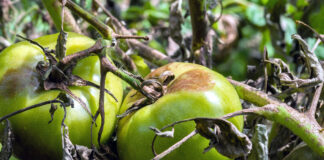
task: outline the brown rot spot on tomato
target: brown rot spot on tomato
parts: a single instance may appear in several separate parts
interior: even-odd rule
[[[215,83],[212,79],[212,74],[209,72],[205,71],[201,69],[194,69],[181,74],[169,87],[168,86],[167,93],[170,93],[180,91],[203,91],[211,89],[213,86],[214,88]]]
[[[9,69],[0,80],[0,95],[4,97],[12,97],[18,94],[24,90],[27,89],[31,89],[35,90],[37,89],[39,85],[39,81],[37,77],[37,74],[29,67],[21,67],[23,68],[13,69]],[[34,86],[35,87],[30,87],[30,86]]]

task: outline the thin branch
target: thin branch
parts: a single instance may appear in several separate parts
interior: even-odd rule
[[[29,110],[35,108],[43,106],[48,104],[57,103],[61,103],[59,104],[64,105],[64,103],[62,101],[58,100],[50,100],[48,101],[47,101],[33,105],[19,110],[4,116],[0,118],[0,122],[2,122],[2,121],[18,114]]]
[[[310,116],[308,117],[312,117],[315,118],[315,114],[316,112],[317,106],[322,90],[323,86],[323,82],[321,83],[320,83],[318,87],[316,89],[312,100],[311,105],[308,111],[307,110],[307,114]]]
[[[143,36],[129,35],[120,35],[114,34],[114,36],[113,37],[117,39],[138,39],[149,40],[149,37],[147,36]]]
[[[65,69],[61,68],[60,67],[61,66],[65,65],[64,66],[68,64],[71,64],[71,62],[76,62],[80,60],[89,56],[94,53],[98,53],[102,50],[103,46],[104,45],[102,45],[100,40],[98,40],[94,45],[89,48],[85,50],[80,51],[74,54],[71,54],[66,56],[60,61],[58,65],[59,67],[59,68],[63,70]]]
[[[301,21],[297,20],[296,22],[297,24],[301,24],[311,30],[316,36],[316,37],[322,41],[322,43],[324,43],[324,39],[317,31],[307,24]]]
[[[317,107],[317,106],[322,90],[323,86],[323,82],[322,81],[316,89],[309,109],[307,112],[307,113],[310,117],[314,117],[315,119],[315,115]],[[311,52],[314,53],[319,44],[321,39],[319,37],[312,49]],[[314,31],[317,32],[310,27],[310,26],[308,26],[314,33]]]
[[[104,94],[105,85],[106,81],[106,77],[108,70],[103,66],[104,62],[103,61],[103,57],[101,57],[100,60],[100,70],[101,74],[100,85],[99,102],[99,107],[97,112],[99,111],[101,118],[101,124],[98,135],[98,143],[101,147],[101,141],[100,143],[102,133],[104,128],[105,120],[105,116],[104,97],[105,97]],[[96,116],[95,119],[97,118]]]
[[[199,131],[195,130],[193,131],[185,137],[170,147],[169,148],[158,155],[157,155],[151,160],[159,160],[166,156],[166,155],[170,153],[181,146],[181,145],[189,139],[196,135],[198,132]]]
[[[264,92],[267,93],[268,79],[267,67],[267,63],[264,62],[267,60],[268,60],[268,54],[267,49],[268,48],[264,47],[263,58],[264,75]]]
[[[99,20],[94,16],[90,13],[86,11],[70,0],[67,0],[66,7],[67,7],[85,20],[98,30],[104,39],[106,39],[110,40],[116,36],[119,34],[114,33],[113,29],[108,26]],[[135,39],[127,39],[126,41],[129,45],[132,48],[138,50],[139,55],[157,65],[160,66],[164,65],[168,63],[173,62],[173,60],[164,54],[156,50],[151,48],[146,45]],[[122,25],[120,24],[116,18],[112,18],[112,14],[108,14],[112,20],[115,25],[119,25],[115,28],[118,29],[123,32],[120,33],[123,34],[130,35],[130,32]]]

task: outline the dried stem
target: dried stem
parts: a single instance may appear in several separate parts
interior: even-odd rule
[[[316,37],[322,41],[323,44],[324,42],[324,38],[314,29],[312,27],[301,21],[297,20],[296,23],[299,24],[300,24],[306,27],[312,31],[316,36]]]
[[[143,36],[129,35],[114,35],[114,38],[119,39],[138,39],[149,40],[149,37],[147,36]]]
[[[97,18],[90,13],[86,11],[70,0],[67,0],[66,7],[67,7],[75,13],[80,16],[98,30],[104,39],[112,40],[112,38],[120,36],[120,35],[114,33],[113,29],[97,19]],[[160,66],[164,65],[168,63],[173,62],[173,60],[168,57],[164,54],[156,50],[151,48],[146,45],[135,39],[127,39],[126,41],[129,45],[132,48],[138,50],[139,55],[157,65]],[[114,17],[109,12],[104,9],[105,13],[108,13],[108,15],[111,19],[114,25],[117,25],[116,30],[117,28],[120,30],[120,34],[130,35],[130,32]]]
[[[198,133],[197,130],[194,130],[185,137],[170,147],[169,148],[158,155],[157,155],[151,160],[159,160],[166,156],[166,155],[170,153],[181,146],[181,145],[189,139],[196,135]]]
[[[67,7],[75,13],[77,14],[93,26],[97,29],[104,39],[112,40],[112,35],[113,31],[110,27],[106,25],[102,22],[98,20],[95,16],[86,11],[82,8],[70,0],[67,0],[66,4],[66,8]],[[62,0],[59,1],[62,2]]]
[[[193,34],[192,39],[192,50],[191,50],[195,63],[201,64],[206,66],[206,62],[204,50],[205,46],[207,46],[207,40],[206,42],[209,27],[208,26],[208,20],[205,7],[205,0],[189,0],[189,6],[191,19],[192,31]]]
[[[123,62],[128,70],[133,73],[137,73],[137,68],[133,60],[118,46],[117,47],[116,45],[115,50],[117,54]]]
[[[101,145],[100,140],[101,140],[101,136],[104,128],[105,120],[105,115],[104,98],[104,91],[106,80],[106,76],[108,71],[103,65],[103,58],[105,57],[101,57],[100,60],[100,69],[101,73],[100,86],[99,103],[99,107],[97,113],[99,112],[101,117],[101,124],[98,135],[98,144]],[[95,119],[97,118],[96,116]]]
[[[321,127],[313,117],[308,115],[304,113],[301,113],[286,104],[276,100],[267,94],[245,84],[229,79],[229,80],[234,86],[240,98],[247,101],[259,106],[264,106],[263,109],[259,110],[253,113],[266,117],[268,119],[278,123],[286,127],[303,140],[316,152],[322,156],[324,156],[324,134]]]
[[[2,122],[2,121],[18,114],[32,109],[35,108],[43,106],[49,104],[56,103],[60,103],[63,107],[64,103],[62,101],[58,100],[51,100],[47,101],[33,105],[19,110],[9,114],[0,118],[0,122]]]
[[[311,105],[308,111],[307,112],[308,116],[311,117],[315,118],[315,114],[316,112],[317,106],[322,90],[323,86],[323,82],[321,83],[320,83],[318,87],[316,89],[312,100]]]
[[[50,15],[51,16],[57,30],[60,30],[61,26],[61,17],[56,15],[61,14],[61,8],[60,3],[56,0],[42,0],[43,3]],[[72,31],[77,33],[81,33],[81,30],[78,25],[76,21],[70,11],[65,9],[64,12],[64,22],[63,20],[64,30],[67,31]]]
[[[80,51],[76,53],[65,56],[59,63],[58,66],[71,64],[72,62],[76,62],[75,63],[82,59],[87,57],[91,55],[93,53],[97,53],[101,52],[101,51],[103,48],[101,41],[98,40],[94,45],[89,48],[85,50]]]
[[[267,65],[265,62],[267,59],[268,61],[268,54],[267,49],[268,48],[264,47],[263,58],[264,75],[264,92],[267,93],[268,80]]]
[[[309,109],[306,114],[310,117],[314,118],[315,120],[315,115],[319,98],[322,91],[323,86],[323,82],[320,82],[319,86],[315,89],[315,91],[310,108]],[[301,21],[298,21],[297,19],[296,23],[299,24],[300,24],[311,30],[316,36],[318,39],[317,41],[310,52],[314,54],[314,56],[313,56],[318,64],[318,69],[316,71],[318,70],[322,72],[324,72],[323,71],[322,67],[315,54],[314,53],[319,43],[319,40],[323,42],[321,43],[324,43],[324,38],[314,29],[312,27]],[[310,64],[315,66],[317,64]],[[320,76],[323,76],[323,74],[320,74]],[[323,77],[319,77],[322,79],[323,79]]]

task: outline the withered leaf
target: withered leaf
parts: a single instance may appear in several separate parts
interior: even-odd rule
[[[267,160],[269,159],[268,154],[269,156],[268,149],[268,137],[267,126],[263,124],[257,124],[254,129],[254,132],[252,140],[253,146],[253,148],[250,155],[249,154],[248,160]]]
[[[244,134],[239,131],[232,123],[226,120],[222,119],[214,118],[216,119],[206,118],[196,118],[194,120],[196,124],[196,128],[199,134],[204,137],[210,140],[209,146],[204,150],[207,151],[212,148],[214,147],[218,152],[230,158],[235,158],[246,155],[250,152],[252,148],[252,144],[248,137]]]
[[[62,138],[63,144],[62,143],[63,149],[63,160],[72,160],[76,159],[77,156],[75,148],[73,144],[69,138],[69,136],[68,127],[66,126],[62,126],[64,127],[63,132]]]

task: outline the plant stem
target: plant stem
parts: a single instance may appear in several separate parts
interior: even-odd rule
[[[105,67],[111,72],[120,78],[125,81],[130,85],[136,90],[141,91],[140,84],[141,86],[141,81],[135,78],[134,78],[126,73],[117,68],[116,66],[112,65],[108,59],[109,58],[103,58],[102,61],[104,67]]]
[[[81,17],[97,29],[100,34],[101,34],[104,39],[111,40],[113,37],[113,33],[114,35],[112,28],[111,28],[103,23],[104,22],[99,21],[96,17],[85,10],[70,0],[67,0],[66,7],[67,7]],[[61,3],[61,0],[60,1]]]
[[[318,124],[313,115],[308,114],[299,112],[286,104],[279,101],[273,98],[265,93],[247,85],[234,80],[228,79],[234,86],[240,98],[244,100],[252,103],[259,106],[265,106],[260,108],[251,108],[255,110],[251,112],[257,114],[282,125],[289,129],[295,134],[301,138],[304,142],[308,144],[311,149],[316,152],[320,155],[324,157],[324,132],[321,126]],[[229,118],[240,114],[239,112],[243,112],[241,114],[249,113],[244,110],[235,112],[223,117]]]
[[[206,66],[206,62],[204,52],[204,46],[206,46],[207,40],[206,42],[208,30],[208,20],[205,7],[205,0],[189,0],[189,6],[191,19],[192,31],[193,36],[192,39],[192,51],[191,51],[194,58],[195,63],[201,64]]]
[[[63,102],[59,100],[51,100],[43,102],[24,108],[9,114],[0,118],[0,122],[2,122],[2,121],[11,117],[18,114],[29,110],[35,108],[43,106],[49,104],[55,103],[59,103],[64,106]]]
[[[80,7],[76,4],[71,1],[72,0],[67,0],[66,7],[67,7],[75,13],[80,16],[94,27],[102,36],[105,39],[111,40],[113,38],[119,37],[121,36],[115,33],[114,33],[113,29],[102,22],[90,13]],[[173,62],[173,60],[164,54],[163,53],[151,48],[139,41],[135,39],[126,39],[126,41],[130,48],[132,48],[136,50],[138,50],[138,54],[142,57],[159,66],[161,66],[171,62]],[[131,32],[130,32],[114,17],[107,11],[103,8],[104,10],[111,19],[112,22],[115,27],[117,33],[121,34],[130,35]]]
[[[56,0],[42,0],[43,3],[50,15],[52,19],[57,30],[59,31],[61,27],[61,17],[57,15],[61,15],[61,11],[62,9],[60,3]],[[81,33],[81,31],[76,22],[76,21],[73,16],[69,10],[65,10],[64,13],[64,24],[63,22],[64,30],[67,31],[72,31],[77,33]]]

